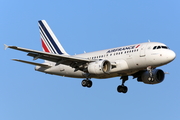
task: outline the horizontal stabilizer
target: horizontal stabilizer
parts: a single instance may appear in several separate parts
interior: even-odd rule
[[[38,63],[27,61],[16,59],[12,59],[12,60],[25,63],[38,66],[45,67],[52,67],[49,65]]]

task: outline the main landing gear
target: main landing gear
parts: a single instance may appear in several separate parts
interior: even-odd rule
[[[117,87],[117,91],[120,93],[126,93],[128,91],[128,87],[123,84],[128,80],[128,76],[123,76],[121,77],[122,81],[122,84]]]
[[[83,87],[88,87],[89,89],[92,85],[92,81],[88,79],[84,79],[84,81],[83,79],[81,83]]]
[[[128,80],[128,76],[123,76],[119,79],[122,79],[122,84],[117,87],[117,91],[120,93],[127,93],[128,89],[128,87],[123,84]],[[91,80],[89,78],[85,78],[87,79],[82,80],[81,85],[84,87],[88,87],[88,88],[92,87],[92,83],[93,84]]]

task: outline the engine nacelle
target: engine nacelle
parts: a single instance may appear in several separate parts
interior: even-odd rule
[[[141,77],[142,82],[144,82],[146,84],[155,84],[160,83],[164,80],[165,76],[164,71],[163,71],[160,69],[156,69],[152,70],[152,78],[153,78],[151,81],[150,77],[150,73],[147,71],[142,74]]]
[[[100,60],[98,61],[89,63],[88,68],[87,68],[89,73],[92,74],[100,74],[109,73],[111,69],[111,63],[109,61],[105,60]]]

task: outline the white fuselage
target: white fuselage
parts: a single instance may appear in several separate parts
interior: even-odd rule
[[[164,65],[170,62],[174,59],[176,55],[175,54],[172,50],[168,49],[165,44],[156,42],[145,42],[147,43],[143,43],[132,45],[120,47],[109,49],[93,52],[76,55],[74,55],[74,57],[78,57],[91,59],[96,60],[101,60],[99,59],[107,60],[112,63],[112,68],[108,74],[92,75],[91,74],[91,78],[99,78],[99,79],[103,78],[107,78],[119,76],[130,75],[141,70],[143,70],[150,66],[153,68]],[[63,76],[79,78],[86,78],[85,74],[83,71],[77,70],[76,72],[75,68],[65,65],[61,64],[57,65],[56,66],[54,62],[50,63],[53,67],[47,68],[36,66],[35,70],[47,73],[52,74]]]

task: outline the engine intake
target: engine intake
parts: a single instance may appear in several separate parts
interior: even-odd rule
[[[108,74],[110,72],[111,68],[111,63],[107,60],[100,60],[98,61],[89,63],[88,68],[87,68],[89,73],[92,74],[104,74],[104,73]]]
[[[160,83],[164,80],[165,76],[164,71],[160,69],[156,69],[152,70],[152,78],[154,79],[150,80],[149,77],[150,79],[150,73],[147,71],[142,74],[141,77],[142,82],[144,82],[146,84],[155,84]]]

